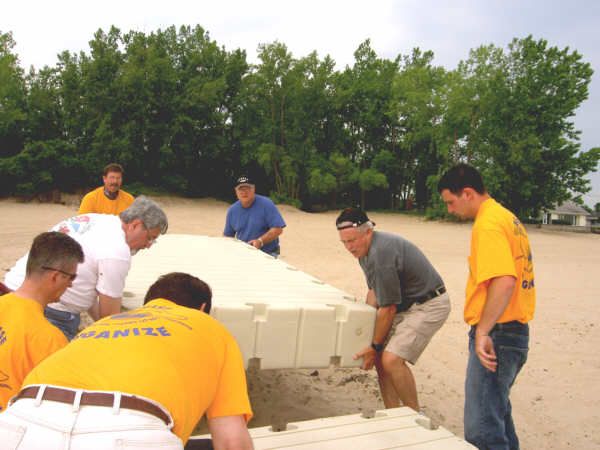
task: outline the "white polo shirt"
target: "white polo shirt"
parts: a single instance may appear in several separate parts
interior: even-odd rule
[[[96,301],[98,293],[115,298],[122,298],[125,282],[131,263],[131,251],[126,241],[121,221],[118,216],[102,214],[85,214],[67,219],[53,227],[51,231],[58,231],[66,233],[81,245],[85,256],[84,263],[77,265],[77,277],[73,283],[72,287],[68,288],[58,302],[52,303],[48,306],[54,309],[76,313],[88,310]],[[26,253],[5,276],[5,285],[14,290],[20,287],[24,279],[28,255]]]

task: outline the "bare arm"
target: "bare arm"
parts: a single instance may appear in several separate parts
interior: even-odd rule
[[[253,444],[248,431],[245,420],[243,415],[218,417],[207,420],[213,443],[214,450],[250,450],[254,448]]]
[[[367,294],[366,301],[367,304],[375,308],[377,308],[378,307],[375,294],[373,289],[370,289]]]
[[[373,343],[378,345],[384,343],[389,332],[391,328],[394,317],[396,313],[396,305],[388,305],[378,308],[374,334],[373,339]]]
[[[508,275],[494,278],[489,283],[486,300],[481,317],[476,329],[476,352],[482,364],[488,369],[495,373],[497,362],[492,340],[489,336],[489,333],[505,310],[509,303],[515,287],[516,278],[512,276]]]
[[[111,315],[116,314],[121,312],[121,298],[110,297],[102,294],[98,294],[98,319]]]
[[[276,228],[271,228],[265,233],[257,239],[251,240],[248,243],[259,249],[263,246],[275,240],[278,236],[282,234],[283,230],[283,227],[274,227]],[[260,243],[262,239],[262,244]]]
[[[99,318],[99,306],[97,298],[96,300],[88,310],[88,313],[94,321],[97,321]]]
[[[372,289],[367,292],[367,304],[377,308],[376,318],[374,334],[372,343],[379,345],[379,344],[383,344],[390,330],[396,311],[395,305],[390,305],[381,307],[377,307],[377,303],[374,291]],[[378,354],[371,346],[364,348],[364,349],[354,356],[355,360],[363,357],[363,365],[360,367],[365,370],[370,370],[374,365]]]

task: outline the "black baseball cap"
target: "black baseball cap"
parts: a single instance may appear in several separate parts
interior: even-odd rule
[[[254,182],[248,176],[244,175],[238,177],[235,183],[235,188],[239,187],[241,185],[254,185]]]
[[[353,227],[357,227],[365,223],[370,221],[374,225],[376,224],[371,221],[367,216],[365,212],[359,208],[354,207],[350,207],[343,210],[340,214],[336,220],[336,228],[340,230]],[[348,222],[351,224],[340,225]]]

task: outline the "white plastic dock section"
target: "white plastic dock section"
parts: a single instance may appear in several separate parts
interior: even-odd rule
[[[288,423],[284,431],[274,431],[271,426],[249,429],[256,450],[279,449],[308,450],[336,450],[343,449],[378,450],[387,449],[454,450],[475,449],[472,445],[443,428],[434,426],[428,418],[420,415],[410,408],[402,407],[377,411],[372,418],[366,418],[359,414]],[[195,440],[209,439],[210,435],[192,436],[189,443],[192,449]]]
[[[376,310],[363,303],[359,303],[351,296],[315,278],[240,241],[231,238],[188,235],[165,234],[150,249],[140,252],[132,258],[132,265],[126,281],[123,304],[127,308],[139,308],[149,286],[161,275],[171,272],[184,272],[196,276],[209,284],[213,292],[211,315],[224,325],[237,340],[247,367],[251,360],[257,361],[261,369],[308,368],[328,367],[332,363],[341,367],[357,367],[362,362],[353,360],[353,354],[371,343]]]

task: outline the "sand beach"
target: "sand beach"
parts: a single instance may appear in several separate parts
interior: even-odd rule
[[[600,448],[600,325],[598,280],[600,271],[600,234],[549,231],[536,228],[528,228],[533,253],[537,298],[536,314],[532,322],[529,358],[512,391],[513,415],[523,449],[585,449]],[[401,214],[369,213],[378,230],[400,234],[420,247],[442,276],[450,295],[453,309],[446,323],[433,339],[413,370],[416,379],[420,402],[427,416],[462,437],[463,386],[467,359],[467,326],[462,320],[471,224],[427,221],[421,218]],[[383,408],[375,373],[354,369],[338,369],[331,367],[308,370],[250,370],[248,374],[250,396],[255,415],[249,427],[360,412]],[[364,277],[357,262],[340,243],[334,224],[338,212],[308,213],[286,205],[278,205],[287,225],[281,238],[282,260],[362,300],[367,292]],[[23,203],[13,199],[0,199],[0,280],[4,280],[4,274],[27,250],[34,236],[77,212],[79,197],[62,195],[63,204],[31,202]],[[155,197],[169,217],[169,233],[221,236],[228,204],[217,200]]]

